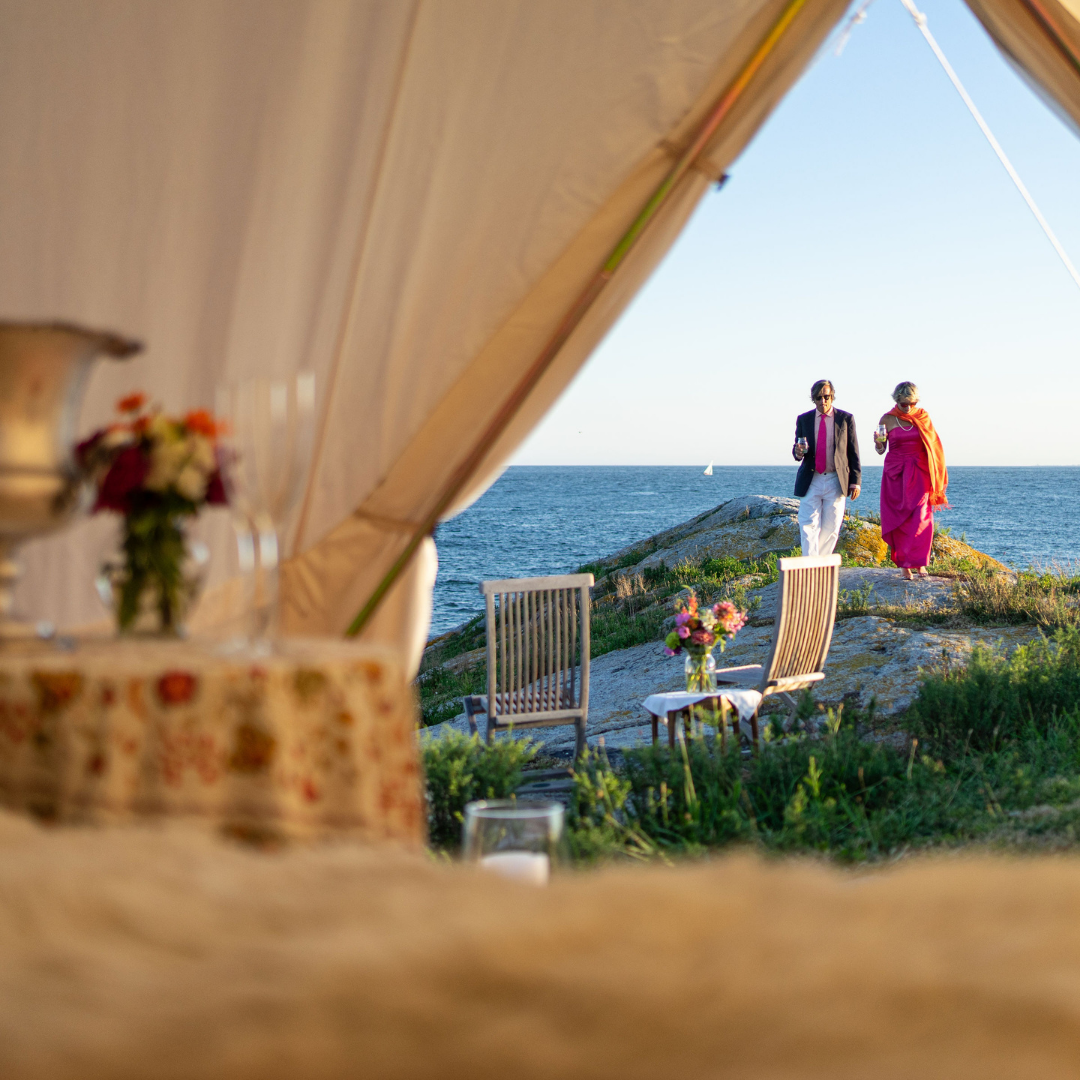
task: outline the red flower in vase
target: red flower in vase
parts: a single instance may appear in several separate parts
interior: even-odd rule
[[[143,485],[150,468],[150,464],[142,449],[137,446],[130,446],[121,450],[108,470],[100,485],[93,511],[108,510],[124,513],[128,512],[130,496]]]
[[[224,485],[220,468],[210,475],[207,484],[205,499],[206,503],[210,505],[228,505],[228,498]]]

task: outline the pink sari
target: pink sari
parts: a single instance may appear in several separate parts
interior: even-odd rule
[[[882,537],[891,549],[893,562],[900,568],[916,568],[928,565],[934,535],[933,514],[929,502],[931,485],[927,452],[917,427],[907,431],[897,426],[888,432],[888,452],[884,461],[880,501]]]

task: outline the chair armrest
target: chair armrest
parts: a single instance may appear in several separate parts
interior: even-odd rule
[[[759,677],[762,671],[762,665],[745,665],[741,666],[718,669],[715,673],[717,683],[736,683]]]
[[[823,672],[813,672],[803,675],[786,677],[770,680],[766,685],[767,689],[774,692],[782,692],[794,689],[799,689],[822,680],[826,677]]]

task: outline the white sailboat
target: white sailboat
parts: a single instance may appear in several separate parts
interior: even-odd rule
[[[710,461],[708,465],[705,469],[703,475],[709,476],[713,476],[713,461]]]

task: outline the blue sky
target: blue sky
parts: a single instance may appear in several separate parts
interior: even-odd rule
[[[819,376],[836,380],[839,406],[856,414],[866,457],[874,424],[891,403],[889,392],[902,379],[914,379],[941,434],[950,463],[958,465],[1080,465],[1080,289],[1074,284],[899,0],[875,0],[840,58],[825,50],[732,167],[724,191],[708,195],[677,244],[562,398],[516,455],[519,464],[788,464],[795,414],[809,407],[808,385]],[[1009,67],[961,0],[923,0],[928,24],[1075,264],[1080,265],[1080,141]]]

